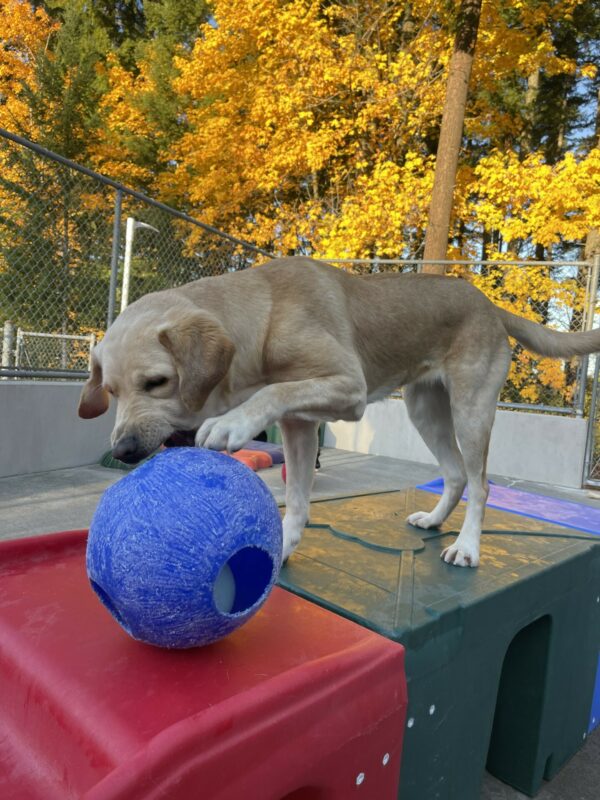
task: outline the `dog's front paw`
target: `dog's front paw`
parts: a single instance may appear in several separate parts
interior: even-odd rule
[[[436,519],[433,513],[427,512],[414,512],[407,517],[407,522],[412,525],[419,528],[428,529],[437,527],[441,524],[441,520]]]
[[[465,538],[461,540],[461,536],[459,536],[454,543],[442,551],[441,557],[446,563],[462,567],[477,567],[479,564],[479,548],[478,544]]]
[[[220,417],[206,419],[197,432],[195,439],[196,446],[214,450],[234,452],[240,449],[253,438],[256,432],[253,425],[242,415],[231,412]]]

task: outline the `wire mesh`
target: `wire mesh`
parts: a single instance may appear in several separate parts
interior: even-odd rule
[[[204,277],[247,268],[265,258],[258,250],[181,214],[123,187],[116,189],[114,182],[66,163],[57,156],[26,146],[0,133],[0,332],[5,322],[32,333],[70,335],[93,335],[100,339],[106,327],[110,305],[112,252],[116,247],[116,309],[120,307],[127,240],[125,234],[126,219],[129,215],[137,222],[131,244],[129,303],[146,293],[176,286]],[[34,343],[31,337],[26,350],[19,356],[12,345],[4,355],[1,367],[17,369],[27,360],[43,371],[80,369],[80,361],[72,354],[66,356],[66,340],[62,340],[58,356],[47,344]],[[117,227],[118,241],[113,242],[116,191],[123,197]]]
[[[495,304],[530,320],[563,332],[577,332],[585,329],[589,314],[591,275],[592,265],[588,262],[553,262],[453,261],[443,262],[448,276],[464,279],[474,284]],[[582,381],[587,369],[587,360],[579,358],[567,360],[540,357],[523,349],[517,342],[512,341],[513,355],[509,374],[500,396],[501,405],[555,413],[575,413],[582,410],[585,395]],[[361,260],[343,259],[330,262],[356,274],[380,272],[415,272],[423,270],[423,262],[416,260]]]
[[[32,333],[102,336],[113,304],[118,309],[149,292],[178,286],[193,280],[248,268],[267,259],[268,254],[113,182],[9,134],[0,134],[0,332],[5,322]],[[566,331],[578,331],[586,326],[586,311],[590,306],[591,265],[583,262],[535,263],[453,262],[447,266],[449,274],[474,282],[494,303],[542,324]],[[585,362],[538,358],[515,344],[511,369],[500,399],[506,404],[526,408],[571,413],[584,407],[583,376],[587,375]],[[66,351],[65,339],[57,350],[30,339],[26,357],[37,369],[49,371],[81,370],[82,361]],[[331,262],[354,273],[421,270],[422,261],[362,260]],[[12,342],[2,360],[3,368],[19,366]],[[117,268],[115,297],[111,297],[111,260]],[[115,193],[123,199],[115,218]]]
[[[95,341],[95,336],[63,335],[42,334],[18,329],[16,333],[16,345],[14,353],[14,367],[19,368],[24,368],[28,370],[73,370],[80,371],[89,369],[91,352]]]
[[[254,250],[178,218],[160,208],[146,204],[134,197],[124,197],[122,211],[124,220],[121,253],[121,265],[125,259],[128,234],[133,228],[131,245],[130,278],[128,297],[129,304],[147,293],[177,286],[202,278],[245,269],[263,260]],[[120,280],[117,293],[117,309],[121,305],[124,281]],[[127,227],[126,219],[130,219],[134,222]]]
[[[586,414],[589,420],[588,427],[584,471],[584,484],[597,490],[600,489],[600,403],[599,390],[600,368],[600,356],[596,355],[593,359],[593,369],[588,377],[589,390],[586,394]]]
[[[43,333],[77,334],[99,332],[104,326],[110,269],[112,193],[109,187],[24,149],[0,139],[0,312],[0,324],[10,320],[16,327]]]
[[[579,332],[585,328],[591,265],[583,262],[536,265],[475,264],[453,268],[455,274],[467,279],[480,289],[496,304],[512,312],[535,322],[563,332]],[[588,361],[577,357],[569,360],[542,357],[528,351],[512,340],[513,356],[508,377],[499,400],[508,404],[529,405],[574,411],[582,401],[581,385],[582,373]]]

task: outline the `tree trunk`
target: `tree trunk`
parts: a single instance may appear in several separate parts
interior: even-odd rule
[[[600,253],[600,228],[591,228],[587,235],[584,248],[584,258],[591,262],[594,257]],[[595,127],[595,138],[594,147],[600,147],[600,92],[599,90],[597,101]]]
[[[450,61],[447,86],[437,153],[433,188],[424,248],[424,261],[444,260],[447,252],[449,231],[459,152],[461,143],[468,89],[478,30],[482,0],[462,0],[458,13],[456,35],[453,54]],[[445,267],[442,263],[423,266],[425,272],[445,273]]]
[[[526,118],[527,124],[525,134],[525,142],[524,140],[526,154],[530,153],[535,149],[534,136],[534,129],[536,114],[536,106],[539,94],[540,84],[540,69],[536,68],[528,77],[527,82],[527,88],[525,96]]]

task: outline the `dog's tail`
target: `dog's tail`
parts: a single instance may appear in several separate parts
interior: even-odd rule
[[[553,330],[497,307],[503,325],[507,333],[521,343],[526,349],[543,356],[567,358],[574,356],[600,352],[600,328],[585,332],[566,333]]]

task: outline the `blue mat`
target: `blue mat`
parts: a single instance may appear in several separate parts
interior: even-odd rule
[[[487,503],[489,507],[520,514],[527,517],[537,519],[593,534],[600,535],[600,509],[577,503],[541,495],[495,484],[490,484],[490,492]],[[439,478],[416,487],[419,489],[441,495],[443,490],[443,479]],[[467,498],[465,493],[463,500]]]

